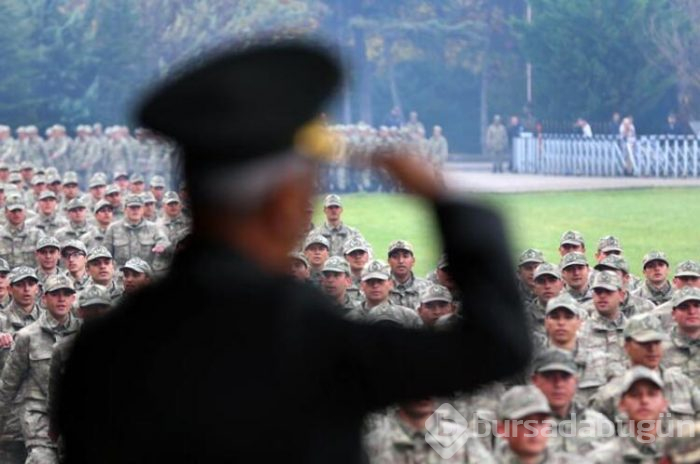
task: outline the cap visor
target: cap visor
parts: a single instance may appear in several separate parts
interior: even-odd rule
[[[548,406],[542,405],[533,405],[528,407],[524,407],[515,411],[508,415],[510,417],[505,417],[505,419],[516,420],[521,419],[530,415],[537,414],[551,414],[551,410]]]
[[[653,331],[644,331],[629,337],[639,343],[643,343],[659,341],[664,341],[668,340],[668,336],[664,333]]]
[[[366,275],[362,276],[361,280],[364,281],[372,279],[387,280],[390,278],[387,274],[374,272],[375,273],[370,273]]]
[[[442,301],[447,303],[451,303],[453,301],[449,299],[444,297],[434,296],[436,297],[431,297],[421,300],[421,304],[423,303],[427,303],[437,301]]]
[[[548,364],[536,370],[536,372],[548,372],[557,371],[566,372],[573,375],[577,375],[577,370],[570,367],[564,364],[556,363],[551,363],[553,364]]]

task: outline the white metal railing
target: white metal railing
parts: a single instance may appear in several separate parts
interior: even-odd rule
[[[650,136],[642,136],[634,140],[624,140],[614,136],[595,136],[591,138],[584,138],[580,136],[547,134],[538,137],[526,134],[513,140],[513,165],[515,172],[535,174],[597,176],[676,177],[699,177],[700,144],[695,136],[676,136],[672,135]]]

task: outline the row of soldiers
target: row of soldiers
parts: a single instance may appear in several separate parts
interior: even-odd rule
[[[52,166],[63,172],[70,170],[77,172],[82,182],[86,181],[93,173],[101,171],[112,171],[139,172],[149,177],[158,172],[169,174],[174,145],[145,129],[138,128],[132,133],[127,126],[109,126],[104,131],[100,124],[76,126],[74,138],[69,136],[64,126],[57,124],[47,128],[43,138],[36,126],[30,125],[16,128],[16,137],[13,137],[10,127],[0,124],[0,161],[8,166],[13,166],[27,163],[37,166]]]
[[[190,231],[190,221],[184,201],[178,192],[168,189],[164,176],[152,175],[146,185],[143,175],[115,172],[110,183],[104,173],[94,173],[87,182],[87,192],[81,192],[78,175],[75,171],[36,170],[32,168],[18,172],[0,168],[0,206],[4,213],[0,219],[0,369],[0,463],[50,463],[58,461],[58,432],[56,428],[56,409],[50,398],[56,398],[64,362],[83,319],[102,314],[124,297],[148,284],[166,270],[174,254]]]
[[[547,263],[539,250],[527,249],[519,257],[516,275],[529,320],[536,355],[532,365],[511,381],[488,385],[475,393],[407,402],[368,420],[365,449],[371,462],[658,462],[670,447],[677,450],[700,416],[700,265],[692,260],[679,263],[669,282],[670,262],[664,253],[652,250],[642,260],[643,279],[632,274],[619,239],[611,235],[599,239],[595,265],[588,264],[584,237],[577,231],[566,231],[561,238],[559,263]],[[413,329],[448,330],[459,319],[469,320],[469,301],[453,285],[446,256],[441,257],[435,269],[424,278],[414,275],[414,247],[406,240],[393,241],[386,250],[387,262],[374,258],[374,250],[358,230],[342,222],[342,202],[336,194],[324,198],[325,223],[311,229],[298,250],[290,254],[290,275],[312,283],[336,301],[340,312],[349,319],[374,324],[394,324]],[[456,453],[445,459],[431,429],[439,403],[446,403],[455,408],[441,424],[453,435],[465,417],[464,442]],[[530,425],[541,432],[555,429],[559,434],[543,433],[529,439],[503,432],[514,421],[535,421]],[[672,431],[675,438],[662,437]]]

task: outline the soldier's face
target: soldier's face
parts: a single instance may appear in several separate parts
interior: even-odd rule
[[[9,273],[7,272],[0,272],[0,294],[3,298],[8,292],[9,286],[9,277],[8,279]]]
[[[392,272],[397,278],[402,279],[409,276],[415,263],[415,259],[412,253],[407,250],[394,250],[389,256],[388,261],[391,268]]]
[[[542,304],[546,304],[550,299],[560,294],[563,287],[563,283],[561,279],[559,279],[554,276],[545,274],[540,276],[534,280],[534,292]]]
[[[129,188],[132,193],[137,194],[143,193],[145,186],[146,185],[142,182],[138,182],[130,184]]]
[[[562,371],[551,371],[534,374],[532,379],[533,383],[547,398],[551,408],[556,409],[568,407],[572,402],[577,390],[577,378],[570,373]]]
[[[39,201],[39,208],[42,214],[46,215],[50,215],[54,213],[56,209],[57,204],[56,199],[48,198],[43,200]]]
[[[453,306],[450,302],[442,301],[429,301],[431,302],[422,303],[418,309],[418,313],[426,326],[434,326],[439,318],[453,312]]]
[[[106,187],[105,185],[101,185],[99,186],[91,187],[89,190],[92,196],[95,200],[98,200],[103,198]]]
[[[166,204],[164,209],[166,214],[170,217],[173,218],[179,216],[181,212],[182,208],[181,204],[178,202],[171,202]]]
[[[86,260],[86,255],[81,251],[70,248],[66,250],[63,250],[62,255],[64,259],[64,264],[67,270],[72,273],[75,274],[79,273],[85,270]]]
[[[619,407],[620,411],[626,413],[629,418],[634,421],[655,421],[659,419],[660,414],[666,410],[667,404],[662,391],[658,386],[651,382],[646,380],[639,380],[624,394],[620,400]]]
[[[612,315],[619,309],[620,305],[624,298],[624,293],[621,291],[613,291],[603,288],[593,288],[593,300],[596,310],[602,315],[607,316]]]
[[[290,272],[291,276],[299,280],[304,281],[308,280],[310,276],[310,271],[304,262],[300,260],[296,259],[292,259],[290,262]]]
[[[31,180],[33,176],[33,170],[31,169],[22,169],[20,172],[23,180],[29,183]]]
[[[46,184],[44,183],[38,183],[40,184],[36,184],[32,187],[35,194],[36,195],[38,196],[40,193],[46,189]]]
[[[79,307],[77,311],[78,317],[83,320],[89,320],[107,313],[110,308],[109,305],[96,304],[85,307]]]
[[[345,255],[345,257],[349,264],[352,271],[355,272],[361,272],[365,265],[368,261],[369,255],[366,251],[362,250],[354,250],[349,253]]]
[[[73,183],[69,183],[71,184],[67,184],[63,185],[63,192],[66,198],[68,199],[72,199],[77,197],[78,191],[78,185]]]
[[[560,245],[559,250],[561,256],[564,256],[569,253],[574,252],[585,253],[585,248],[583,245],[579,244],[567,243],[563,243],[565,244]]]
[[[162,187],[153,187],[152,186],[151,191],[154,196],[158,201],[162,200],[164,195],[165,189]]]
[[[517,420],[510,420],[508,427],[502,422],[498,422],[498,431],[508,443],[510,448],[516,456],[530,458],[536,457],[545,451],[548,442],[550,427],[549,422],[550,416],[543,414],[532,414]],[[529,427],[524,424],[527,423]]]
[[[113,260],[105,257],[92,259],[88,264],[88,271],[93,280],[97,283],[102,285],[106,285],[110,283],[114,274]]]
[[[388,299],[389,294],[392,287],[392,280],[373,279],[375,278],[366,280],[361,282],[361,287],[366,297],[367,301],[373,304],[378,304]]]
[[[38,294],[39,289],[38,282],[31,278],[27,278],[11,285],[11,290],[13,299],[16,300],[19,305],[23,307],[28,307],[33,304]]]
[[[595,256],[598,262],[602,261],[604,258],[610,255],[619,255],[623,254],[618,250],[599,251],[601,250],[597,251]]]
[[[333,205],[331,206],[324,207],[324,212],[326,217],[328,221],[333,222],[338,220],[342,217],[341,216],[343,210],[342,207],[341,207]]]
[[[680,329],[684,330],[695,331],[700,330],[700,301],[691,300],[682,303],[673,309],[672,316],[678,325]]]
[[[558,308],[548,314],[545,318],[545,329],[549,339],[557,345],[565,345],[574,340],[581,325],[581,319],[567,309],[563,308]]]
[[[129,269],[123,269],[123,276],[124,290],[127,294],[133,292],[146,285],[150,282],[150,278],[144,273],[140,273]]]
[[[668,272],[669,271],[668,266],[665,262],[657,260],[653,260],[647,264],[644,268],[644,273],[646,278],[652,283],[656,285],[663,284],[667,280]]]
[[[445,267],[436,269],[436,276],[439,284],[444,286],[452,291],[456,288],[454,281],[451,274],[450,275],[450,270],[449,266]]]
[[[153,201],[148,203],[144,203],[144,216],[149,217],[154,217],[156,214],[156,205]]]
[[[36,256],[37,262],[42,269],[47,270],[52,270],[56,268],[58,264],[60,258],[60,254],[59,249],[49,246],[36,251]]]
[[[79,208],[74,208],[68,211],[68,214],[70,221],[76,224],[82,224],[86,219],[86,208],[82,207],[77,207]]]
[[[700,288],[700,278],[693,276],[682,276],[678,277],[674,277],[673,281],[675,288],[679,289],[685,287],[691,287]]]
[[[14,226],[18,226],[24,223],[26,216],[26,212],[22,209],[17,209],[10,211],[6,211],[6,217],[9,223]]]
[[[56,319],[61,320],[68,315],[75,300],[75,292],[69,289],[59,289],[54,291],[45,293],[43,297],[44,303],[50,314]]]
[[[327,247],[321,244],[314,243],[309,245],[305,250],[304,253],[307,258],[313,267],[317,267],[323,265],[328,258],[329,254],[329,251]]]
[[[56,182],[49,184],[47,188],[53,192],[54,192],[57,196],[61,190],[61,186],[62,187],[60,182]]]
[[[654,341],[642,343],[636,341],[632,339],[627,339],[625,342],[625,349],[633,365],[642,365],[653,370],[657,369],[661,361],[663,353],[662,345],[660,341]]]
[[[119,192],[115,192],[117,193],[112,193],[108,195],[105,196],[106,200],[110,202],[113,206],[121,206],[121,193]]]
[[[350,285],[350,279],[345,273],[339,272],[327,271],[323,272],[321,281],[323,290],[329,295],[334,298],[339,298],[343,296],[346,290]]]
[[[518,273],[520,278],[525,284],[531,288],[533,288],[535,283],[534,280],[534,275],[535,271],[539,264],[537,263],[524,263],[518,267]]]
[[[125,208],[125,214],[129,222],[138,223],[142,219],[144,214],[144,210],[142,205],[130,205]]]
[[[95,217],[97,221],[101,226],[105,226],[109,225],[112,221],[113,217],[113,212],[112,208],[107,207],[103,207],[95,213]]]
[[[579,264],[576,264],[568,266],[562,270],[562,276],[565,282],[571,287],[577,290],[581,289],[585,287],[588,281],[589,268],[587,266]]]

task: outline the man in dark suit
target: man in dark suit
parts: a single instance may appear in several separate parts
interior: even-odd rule
[[[376,162],[408,190],[433,203],[454,278],[464,292],[468,323],[446,332],[405,329],[383,324],[364,325],[342,319],[321,291],[287,277],[289,251],[294,248],[304,227],[318,162],[316,156],[324,151],[324,133],[311,122],[341,82],[340,70],[334,58],[317,46],[292,41],[224,52],[166,82],[147,97],[138,114],[142,125],[177,140],[184,153],[185,176],[191,191],[194,232],[189,247],[176,257],[168,276],[128,298],[104,319],[85,324],[68,363],[59,418],[69,463],[156,462],[356,462],[360,454],[360,430],[365,414],[396,402],[468,390],[515,373],[529,360],[530,344],[500,218],[485,207],[452,199],[421,161],[402,154],[378,156]]]

